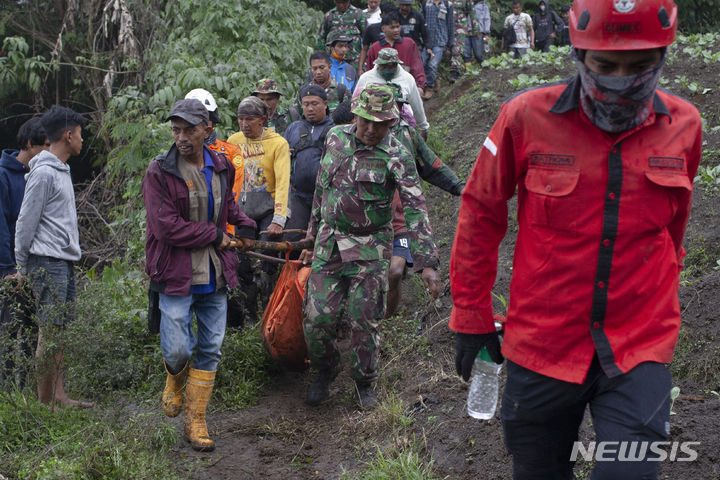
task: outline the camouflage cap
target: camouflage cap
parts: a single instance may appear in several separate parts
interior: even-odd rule
[[[275,93],[281,95],[283,94],[278,89],[277,84],[274,79],[269,78],[265,78],[256,82],[255,86],[255,90],[250,94],[254,96],[258,94],[268,94]]]
[[[393,48],[383,48],[383,49],[379,51],[378,56],[374,63],[382,65],[389,64],[398,64],[402,65],[405,63],[400,60],[398,55],[398,51]]]
[[[376,122],[380,122],[397,119],[399,115],[395,100],[395,95],[393,90],[389,85],[373,84],[368,84],[362,90],[352,101],[352,113],[370,121]]]
[[[327,37],[326,46],[332,46],[335,42],[339,41],[348,42],[352,42],[352,38],[347,35],[344,31],[339,30],[335,30],[330,32]]]

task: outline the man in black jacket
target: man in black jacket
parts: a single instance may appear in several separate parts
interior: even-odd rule
[[[548,4],[546,0],[540,0],[538,6],[538,11],[533,17],[533,27],[535,31],[535,49],[539,51],[548,52],[550,47],[554,42],[557,33],[561,32],[564,24],[557,14],[549,9]]]

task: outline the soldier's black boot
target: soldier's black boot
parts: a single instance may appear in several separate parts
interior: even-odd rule
[[[374,391],[371,383],[367,382],[356,382],[356,387],[359,398],[359,403],[361,408],[366,410],[376,408],[379,402],[377,397]]]
[[[308,389],[305,402],[311,406],[316,406],[329,398],[329,387],[337,374],[337,369],[324,369],[315,374]]]

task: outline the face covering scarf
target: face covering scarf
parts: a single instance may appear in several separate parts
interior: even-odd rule
[[[378,74],[386,81],[391,81],[396,75],[396,69],[392,69],[394,70],[378,70]]]
[[[578,52],[573,49],[571,56],[576,62],[579,68],[581,84],[580,93],[580,102],[584,112],[595,126],[606,132],[615,133],[629,130],[639,125],[647,119],[651,112],[653,98],[666,58],[665,51],[658,64],[645,71],[635,75],[625,76],[612,76],[600,75],[589,70],[582,60],[578,56]]]
[[[347,55],[338,55],[337,53],[333,52],[331,53],[332,57],[340,61],[342,61],[345,57]]]

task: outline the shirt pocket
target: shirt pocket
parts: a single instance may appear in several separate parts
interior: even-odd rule
[[[665,228],[673,221],[678,211],[682,196],[686,197],[692,190],[692,185],[685,171],[668,171],[646,170],[644,174],[646,187],[642,196],[636,204],[638,221],[635,227],[645,230],[652,230]],[[621,213],[622,211],[622,199],[621,201]]]
[[[527,172],[524,183],[528,193],[525,205],[525,212],[530,224],[563,231],[578,231],[578,217],[580,213],[580,203],[576,197],[576,189],[580,176],[580,171],[576,169],[558,169],[531,167]]]
[[[386,172],[380,170],[362,169],[358,169],[355,176],[358,192],[358,197],[362,200],[366,202],[388,201],[386,191],[387,189],[385,184],[386,180]]]

